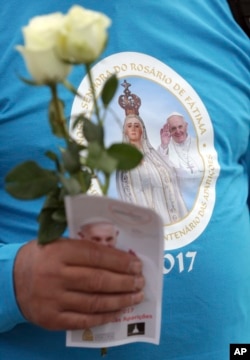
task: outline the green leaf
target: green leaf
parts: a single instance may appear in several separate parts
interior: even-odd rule
[[[52,217],[52,219],[58,222],[65,223],[67,219],[66,218],[65,210],[64,207],[62,208],[60,208],[53,212]]]
[[[38,240],[39,244],[46,244],[59,238],[65,230],[67,226],[65,211],[64,197],[62,195],[62,188],[56,188],[55,190],[48,194],[44,203],[43,208],[38,218],[39,225]]]
[[[46,208],[41,211],[39,218],[38,242],[43,245],[48,243],[54,241],[60,237],[66,229],[67,225],[66,221],[59,221],[56,219],[54,217],[57,212],[55,209],[51,208]]]
[[[72,129],[75,129],[78,125],[79,124],[83,126],[83,123],[86,121],[90,121],[89,118],[85,117],[84,114],[79,114],[81,115],[78,115],[74,118],[72,119],[73,123],[72,125]]]
[[[143,154],[134,146],[129,144],[123,143],[118,143],[116,144],[112,144],[107,150],[108,155],[113,158],[117,160],[117,170],[129,170],[134,168],[139,165],[143,158]]]
[[[87,141],[90,142],[96,142],[103,146],[104,140],[104,130],[102,125],[100,124],[96,124],[89,120],[85,119],[83,123],[83,134]]]
[[[56,209],[60,208],[64,208],[64,193],[62,197],[62,195],[63,189],[58,187],[57,187],[47,195],[43,206],[43,209],[50,208]]]
[[[117,75],[112,75],[105,83],[105,84],[102,90],[101,96],[104,107],[107,108],[109,104],[113,98],[117,89],[118,85],[118,80],[116,76]]]
[[[58,160],[58,158],[56,154],[56,153],[53,152],[49,150],[45,152],[45,155],[50,159],[55,162],[59,161]]]
[[[89,170],[85,170],[81,169],[78,173],[73,176],[77,179],[77,180],[81,186],[81,191],[82,193],[86,193],[90,187],[91,185],[91,181],[93,176],[92,175]]]
[[[46,151],[45,154],[48,158],[54,162],[56,167],[57,171],[60,171],[58,172],[62,171],[61,169],[61,165],[59,160],[57,154],[51,151]]]
[[[6,189],[8,193],[15,197],[19,199],[25,199],[29,200],[38,198],[47,194],[51,191],[57,187],[58,179],[54,172],[44,169],[38,166],[34,161],[28,161],[19,165],[10,171],[7,175],[5,179],[6,183]]]
[[[66,123],[64,116],[64,102],[57,98],[56,99],[52,99],[49,104],[49,118],[51,127],[53,134],[59,137],[64,138],[65,136],[65,121]]]
[[[111,174],[116,168],[117,164],[117,159],[116,159],[108,154],[106,150],[101,147],[98,143],[93,142],[89,144],[88,152],[88,156],[86,160],[86,165],[90,167],[92,170],[95,169],[99,171],[102,171],[107,174]]]
[[[82,192],[81,189],[81,187],[79,183],[76,179],[71,177],[67,178],[60,174],[59,173],[59,177],[61,182],[63,186],[66,191],[66,194],[71,195],[76,195]]]
[[[79,153],[81,148],[78,145],[78,144],[72,141],[73,142],[68,143],[68,145],[67,149],[63,149],[62,152],[62,157],[64,166],[66,170],[67,171],[71,174],[73,174],[77,172],[81,169],[80,157]]]

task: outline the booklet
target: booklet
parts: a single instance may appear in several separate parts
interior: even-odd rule
[[[66,197],[65,202],[70,235],[73,239],[84,239],[98,242],[104,245],[113,246],[129,252],[135,253],[143,262],[143,273],[146,280],[144,291],[144,301],[140,304],[127,308],[111,323],[87,329],[67,331],[66,336],[66,346],[99,348],[108,347],[134,342],[145,342],[159,344],[160,336],[162,297],[163,273],[163,260],[164,240],[162,219],[157,213],[150,209],[107,197],[87,195],[82,194],[72,197]]]

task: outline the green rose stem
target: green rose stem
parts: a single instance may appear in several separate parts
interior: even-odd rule
[[[52,95],[52,102],[54,106],[55,116],[55,133],[56,131],[56,134],[59,129],[59,134],[68,142],[70,139],[70,137],[67,129],[66,122],[64,115],[63,109],[60,101],[57,95],[57,84],[55,83],[53,83],[49,85]],[[54,121],[52,119],[51,122],[53,122]],[[52,129],[53,127],[53,123],[52,124]]]
[[[107,355],[107,348],[101,348],[101,356],[103,356]]]
[[[90,67],[90,64],[87,64],[85,65],[87,74],[89,79],[93,97],[94,109],[97,120],[99,125],[103,125],[103,124],[100,117],[99,108],[97,102],[95,89],[93,80]],[[107,195],[108,190],[109,188],[110,180],[110,176],[109,174],[105,174],[105,180],[103,185],[99,183],[102,190],[103,195]],[[103,356],[107,355],[107,348],[101,348],[101,356]]]
[[[66,123],[63,111],[61,111],[60,101],[57,95],[57,88],[56,84],[51,84],[50,86],[52,94],[52,99],[54,106],[55,113],[55,117],[57,124],[60,128],[60,130],[59,130],[61,134],[68,143],[70,139],[70,138],[66,125]],[[100,115],[96,97],[94,85],[89,65],[86,65],[87,74],[89,78],[91,88],[93,95],[94,109],[97,120],[101,126],[102,122],[100,118]],[[110,179],[110,175],[106,174],[105,175],[105,180],[103,185],[99,184],[102,190],[103,195],[107,195],[108,189],[109,189]],[[101,348],[101,356],[103,356],[107,355],[107,348]],[[83,178],[79,172],[77,175],[78,180],[81,184]],[[85,187],[85,184],[84,186],[81,187]]]
[[[92,76],[91,72],[91,68],[90,64],[85,64],[85,68],[87,76],[89,80],[91,90],[93,98],[93,101],[94,113],[96,117],[97,121],[100,126],[103,126],[104,121],[101,118],[98,105],[97,102],[96,93]],[[96,180],[98,183],[103,195],[107,195],[110,183],[110,174],[106,173],[104,175],[104,183],[102,184],[99,178],[100,177],[95,176],[94,172],[92,170],[92,175]],[[65,87],[75,95],[83,99],[82,94],[81,95],[78,91],[71,83],[66,80],[62,80]],[[78,179],[81,184],[81,178],[83,178],[80,173]],[[82,188],[83,190],[85,187],[85,183]]]

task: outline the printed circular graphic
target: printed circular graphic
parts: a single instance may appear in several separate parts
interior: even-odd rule
[[[105,82],[115,72],[119,81],[118,89],[110,105],[111,111],[106,115],[105,124],[105,137],[106,145],[123,141],[129,142],[138,141],[144,156],[143,163],[134,170],[118,173],[112,178],[109,196],[152,208],[161,215],[164,223],[165,251],[180,248],[191,243],[203,232],[210,220],[213,211],[215,200],[215,186],[219,173],[219,166],[214,145],[214,137],[212,124],[208,113],[201,99],[191,86],[178,74],[170,67],[156,59],[145,54],[133,52],[123,52],[109,56],[95,65],[92,70],[92,76],[98,97]],[[93,105],[89,82],[85,76],[80,84],[78,91],[82,94],[82,98],[75,97],[71,112],[71,126],[75,115],[84,112],[86,116],[91,116]],[[71,127],[72,136],[80,142],[85,142],[81,129]],[[98,191],[94,183],[92,191]]]

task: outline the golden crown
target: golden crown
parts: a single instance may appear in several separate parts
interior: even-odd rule
[[[123,94],[119,96],[118,101],[119,104],[125,111],[126,116],[131,114],[135,115],[139,115],[139,109],[141,105],[141,99],[136,95],[131,93],[130,89],[128,88],[132,85],[125,80],[124,81],[124,82],[120,85],[124,87],[124,89]]]

